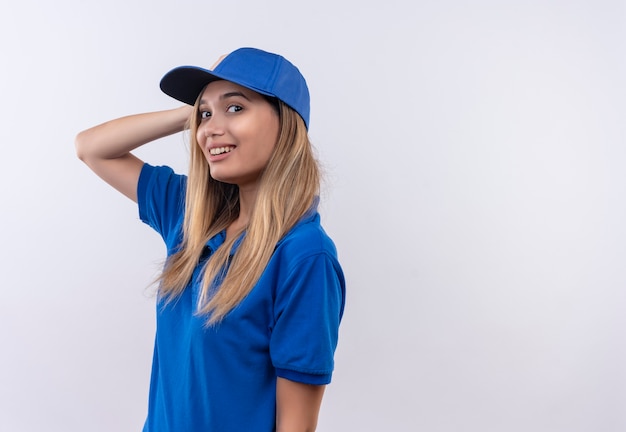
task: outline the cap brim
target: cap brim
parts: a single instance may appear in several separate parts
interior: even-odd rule
[[[183,66],[173,69],[164,75],[160,82],[160,88],[166,94],[180,101],[193,106],[202,90],[210,82],[223,79],[222,77],[216,75],[210,71],[199,67],[189,66]]]
[[[214,81],[221,80],[229,81],[247,88],[261,94],[272,97],[276,97],[274,94],[257,88],[249,83],[239,81],[235,78],[228,77],[200,67],[192,66],[180,66],[172,70],[164,75],[160,82],[160,88],[166,94],[178,100],[190,105],[194,105],[200,93],[206,85]]]

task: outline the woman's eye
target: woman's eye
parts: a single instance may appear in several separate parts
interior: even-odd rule
[[[211,115],[211,113],[207,111],[201,111],[200,114],[200,118],[203,119],[209,118]]]
[[[243,108],[240,106],[236,105],[233,105],[229,106],[227,111],[232,113],[233,112],[238,112],[242,110]]]

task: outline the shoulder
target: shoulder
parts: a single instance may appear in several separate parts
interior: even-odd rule
[[[339,270],[340,268],[337,256],[337,250],[335,244],[322,227],[319,214],[315,212],[302,220],[291,229],[277,244],[273,257],[284,269],[301,265],[304,261],[322,258],[333,263],[333,267]]]
[[[156,230],[164,239],[170,250],[179,243],[180,229],[184,212],[187,176],[177,174],[168,166],[153,166],[145,163],[141,171],[137,188],[137,194],[140,219]]]
[[[187,178],[185,175],[176,174],[173,169],[167,166],[153,166],[146,163],[142,168],[137,187],[137,193],[140,209],[150,204],[158,206],[163,205],[181,207],[184,202],[186,192]]]
[[[145,162],[140,173],[138,189],[143,190],[160,186],[172,186],[184,189],[186,185],[187,179],[186,175],[176,174],[173,169],[168,166],[153,166]]]

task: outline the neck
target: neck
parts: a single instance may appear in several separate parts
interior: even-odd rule
[[[251,212],[255,202],[258,190],[257,184],[253,186],[239,186],[239,215],[237,219],[231,223],[227,230],[227,237],[236,233],[245,227],[249,223]]]

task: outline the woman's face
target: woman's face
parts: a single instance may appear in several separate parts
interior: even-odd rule
[[[236,184],[240,187],[256,186],[261,172],[267,165],[277,140],[279,131],[279,116],[273,106],[261,95],[251,90],[228,81],[214,81],[207,86],[201,96],[199,105],[200,123],[197,130],[197,141],[208,162],[211,176],[216,180],[227,183]]]

